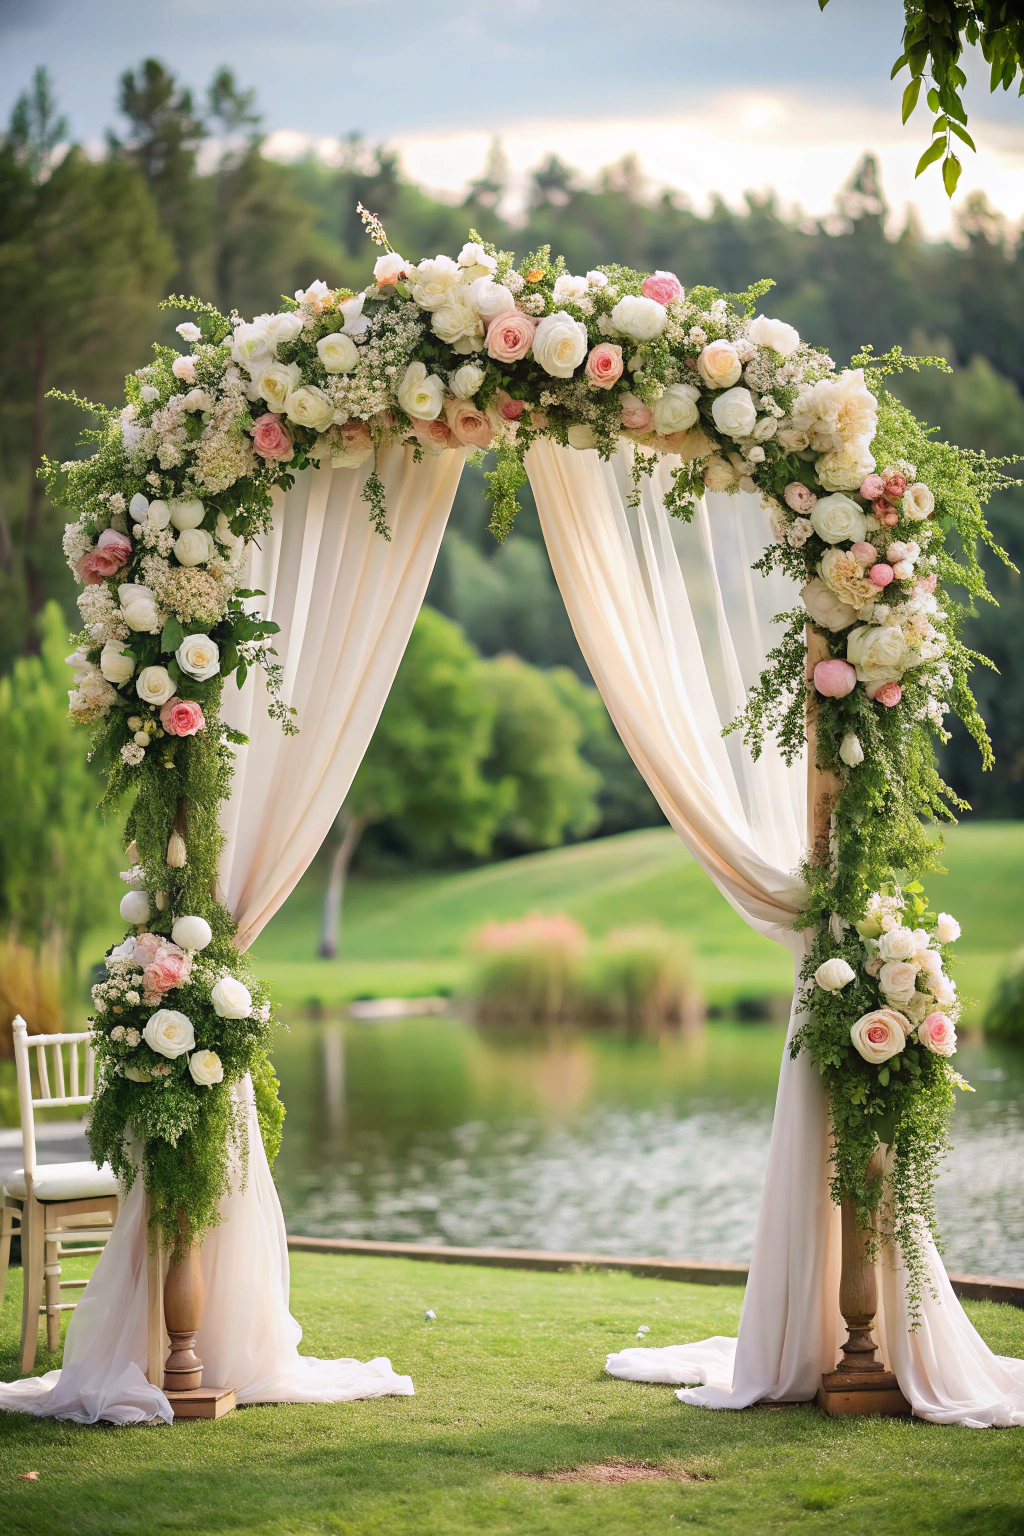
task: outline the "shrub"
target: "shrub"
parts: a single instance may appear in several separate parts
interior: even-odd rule
[[[585,995],[585,1016],[595,1021],[616,1023],[635,1030],[657,1030],[667,1026],[690,1027],[702,1021],[703,1007],[692,977],[692,956],[684,940],[656,925],[610,932],[597,949],[587,968]]]
[[[0,1059],[13,1057],[13,1019],[20,1014],[27,1022],[30,1033],[52,1033],[61,1031],[64,1014],[64,977],[60,954],[53,942],[37,950],[10,934],[0,938]]]
[[[983,1029],[987,1038],[1010,1044],[1024,1045],[1024,948],[1015,955],[1000,980],[997,988],[983,1018]]]
[[[478,962],[471,986],[478,1019],[490,1023],[552,1022],[576,1016],[580,1000],[580,974],[588,937],[582,928],[566,915],[545,916],[532,914],[522,920],[485,924],[473,939]]]

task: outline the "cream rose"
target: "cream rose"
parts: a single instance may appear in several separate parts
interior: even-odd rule
[[[859,506],[847,496],[835,494],[820,498],[811,510],[810,517],[813,527],[823,541],[831,545],[843,542],[855,543],[863,540],[867,529],[866,518]]]
[[[118,594],[124,619],[129,628],[136,632],[154,633],[161,628],[161,618],[154,594],[150,588],[141,584],[125,583],[118,586]]]
[[[136,690],[139,697],[146,703],[156,706],[162,705],[175,694],[175,686],[166,668],[160,665],[152,665],[145,668],[140,672],[136,681]]]
[[[213,1008],[220,1017],[235,1020],[248,1019],[252,1010],[252,997],[247,988],[235,978],[227,976],[220,979],[213,987],[210,995]]]
[[[255,322],[239,324],[235,329],[231,349],[231,356],[233,361],[245,368],[252,375],[272,361],[274,349],[262,326]]]
[[[114,686],[121,686],[131,678],[135,669],[135,661],[133,657],[125,653],[124,642],[109,639],[103,646],[100,656],[99,667],[104,678]]]
[[[388,252],[376,260],[373,271],[374,278],[380,286],[392,285],[407,274],[408,265],[403,257],[397,252]]]
[[[925,520],[933,513],[935,504],[933,494],[925,484],[918,482],[908,486],[903,495],[901,504],[903,513],[910,520]]]
[[[683,383],[668,386],[652,407],[655,431],[664,435],[686,431],[695,425],[698,419],[697,402],[701,396],[697,386]]]
[[[878,942],[878,952],[883,961],[910,960],[916,955],[919,947],[915,931],[900,925],[882,934]]]
[[[450,381],[451,391],[458,400],[468,400],[474,395],[483,383],[486,376],[485,370],[478,365],[468,363],[463,365],[455,372]]]
[[[843,957],[835,957],[826,961],[816,969],[814,980],[819,988],[832,993],[838,993],[851,982],[856,979],[856,972]]]
[[[918,967],[908,961],[891,960],[881,966],[878,977],[880,987],[889,1002],[899,1004],[908,1002],[915,996]]]
[[[334,409],[333,404],[323,391],[315,386],[304,386],[291,393],[286,399],[285,410],[289,420],[298,425],[319,433],[325,432],[332,425]]]
[[[858,1053],[868,1062],[880,1065],[903,1050],[909,1030],[909,1020],[895,1010],[886,1008],[872,1011],[858,1019],[850,1031],[851,1040]]]
[[[560,304],[566,302],[577,302],[586,295],[590,286],[586,277],[562,273],[554,282],[552,293],[553,302]]]
[[[421,261],[412,276],[412,297],[419,307],[429,310],[435,310],[445,303],[448,293],[458,281],[460,270],[458,264],[448,256],[439,254],[436,258]]]
[[[854,623],[857,618],[857,611],[849,604],[843,601],[818,577],[814,577],[804,587],[801,594],[804,605],[813,620],[824,628],[837,632]]]
[[[907,644],[902,631],[894,626],[861,625],[851,632],[847,640],[847,657],[856,669],[858,680],[863,683],[877,686],[892,681],[899,681],[907,665]]]
[[[175,654],[180,669],[198,681],[204,681],[216,675],[219,670],[220,653],[217,644],[204,634],[197,633],[185,637]]]
[[[258,317],[256,323],[260,325],[268,342],[276,350],[281,345],[293,341],[301,334],[303,327],[303,316],[295,311],[268,314]]]
[[[144,1039],[153,1051],[170,1059],[174,1059],[192,1050],[195,1045],[195,1037],[192,1023],[184,1013],[170,1009],[160,1009],[150,1017],[143,1031]]]
[[[709,387],[719,389],[729,388],[738,383],[742,373],[742,366],[734,346],[729,341],[719,340],[710,343],[704,347],[697,360],[698,373]]]
[[[188,1066],[193,1080],[200,1086],[212,1086],[222,1081],[224,1076],[223,1064],[217,1053],[209,1050],[195,1052],[189,1057]]]
[[[541,320],[537,327],[533,342],[533,355],[538,364],[552,377],[570,378],[587,356],[588,341],[586,327],[563,311],[559,311]]]
[[[746,335],[757,346],[770,348],[784,357],[791,356],[801,344],[798,332],[790,325],[780,320],[759,315],[747,326]]]
[[[511,291],[503,285],[495,283],[491,276],[477,278],[468,287],[468,302],[486,326],[499,315],[515,310],[515,302]]]
[[[214,557],[216,550],[215,540],[209,531],[201,528],[186,528],[180,532],[174,542],[174,553],[180,565],[192,567],[204,564]]]
[[[253,377],[253,382],[262,397],[276,414],[284,410],[288,397],[299,387],[301,379],[301,369],[296,362],[287,365],[275,362],[260,370]]]
[[[715,398],[712,407],[712,414],[715,424],[723,434],[738,439],[748,437],[754,426],[758,414],[749,390],[742,387],[735,387],[727,390]]]
[[[423,361],[414,361],[408,366],[397,391],[398,404],[410,418],[427,421],[436,419],[442,412],[445,392],[443,380],[436,374],[429,374]]]
[[[617,331],[641,343],[653,340],[663,332],[667,319],[666,308],[655,300],[640,296],[626,296],[618,301],[611,313],[610,319]]]
[[[351,337],[342,332],[335,332],[321,338],[317,343],[317,353],[326,372],[330,374],[342,374],[350,372],[358,362],[359,352]]]

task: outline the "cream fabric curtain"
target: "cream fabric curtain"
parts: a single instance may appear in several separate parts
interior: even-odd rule
[[[791,928],[802,902],[797,875],[805,828],[806,768],[801,762],[789,769],[770,747],[756,765],[736,737],[721,738],[721,729],[741,705],[773,642],[772,618],[797,603],[796,588],[778,573],[767,579],[748,569],[771,537],[766,513],[754,495],[708,496],[688,526],[668,517],[663,502],[674,461],[664,459],[644,484],[640,507],[629,507],[631,449],[625,445],[607,465],[592,451],[576,452],[545,441],[530,449],[528,468],[552,565],[578,641],[619,733],[675,830],[726,898],[753,928],[790,948],[799,965],[805,940]],[[609,1357],[608,1371],[626,1379],[683,1383],[682,1401],[708,1407],[744,1407],[761,1399],[810,1400],[824,1371],[834,1369],[844,1331],[838,1311],[840,1223],[828,1195],[828,1120],[820,1077],[804,1054],[793,1062],[784,1051],[765,1185],[738,1339],[719,1338],[665,1349],[630,1349]],[[994,1357],[969,1323],[932,1248],[930,1271],[936,1297],[925,1296],[923,1326],[910,1334],[897,1256],[881,1266],[879,1334],[883,1355],[920,1417],[975,1426],[1024,1422],[1024,1362]],[[803,1021],[795,998],[789,1038]]]
[[[275,643],[284,676],[284,697],[297,711],[298,736],[286,736],[268,716],[262,672],[225,699],[225,719],[250,737],[241,750],[225,824],[227,841],[220,874],[224,900],[240,925],[239,947],[248,947],[306,870],[340,808],[378,720],[422,602],[463,467],[464,454],[451,451],[416,464],[408,447],[383,452],[378,466],[386,488],[392,537],[389,543],[374,531],[361,492],[368,469],[305,470],[274,508],[273,531],[253,553],[249,587],[265,591],[257,606],[282,627]],[[283,1215],[258,1130],[249,1078],[234,1090],[250,1132],[247,1177],[237,1170],[218,1225],[200,1250],[206,1298],[198,1345],[207,1383],[234,1385],[239,1402],[337,1401],[414,1391],[411,1379],[393,1372],[389,1360],[316,1360],[297,1353],[302,1330],[289,1313],[289,1266]],[[145,1200],[141,1180],[135,1184],[69,1326],[62,1370],[0,1386],[0,1408],[91,1423],[99,1419],[121,1423],[173,1418],[165,1394],[146,1380],[148,1299]]]

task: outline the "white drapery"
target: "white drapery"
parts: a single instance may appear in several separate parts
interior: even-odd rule
[[[619,733],[674,828],[722,893],[751,926],[803,956],[803,939],[790,927],[802,903],[798,865],[805,825],[806,766],[787,767],[770,747],[755,766],[735,735],[722,740],[721,727],[737,713],[771,646],[771,617],[796,603],[796,589],[777,573],[767,580],[748,569],[772,535],[757,497],[709,496],[688,527],[668,517],[663,502],[674,461],[664,459],[644,486],[641,506],[631,509],[630,449],[624,444],[612,463],[544,441],[531,448],[527,466],[554,572],[578,641]],[[828,1195],[828,1120],[820,1077],[804,1053],[793,1062],[785,1050],[762,1204],[737,1340],[720,1338],[664,1349],[630,1349],[609,1357],[608,1371],[625,1379],[685,1383],[680,1399],[700,1406],[741,1408],[761,1399],[810,1400],[824,1371],[833,1370],[845,1332],[838,1311],[840,1240],[838,1214]],[[921,1327],[911,1334],[898,1259],[880,1264],[879,1336],[882,1354],[919,1417],[977,1427],[1024,1423],[1024,1362],[995,1357],[976,1333],[953,1293],[937,1253],[929,1248],[929,1271],[936,1296],[925,1295]],[[794,1001],[790,1038],[803,1021]]]
[[[265,591],[257,606],[281,627],[274,643],[283,669],[283,698],[297,710],[298,735],[287,737],[268,716],[265,680],[251,674],[240,696],[229,684],[224,719],[250,736],[241,750],[224,824],[227,840],[220,876],[223,898],[239,925],[238,947],[247,948],[290,893],[322,842],[344,800],[384,705],[425,593],[463,467],[463,453],[451,451],[416,464],[410,448],[390,448],[379,455],[392,533],[390,543],[374,531],[361,493],[368,470],[304,470],[290,492],[275,499],[273,531],[252,554],[248,586]],[[234,1090],[249,1120],[248,1173],[244,1182],[238,1169],[221,1210],[222,1220],[201,1247],[206,1299],[198,1342],[206,1382],[234,1386],[238,1402],[337,1401],[414,1391],[411,1379],[394,1373],[388,1360],[316,1360],[298,1355],[301,1330],[288,1311],[289,1266],[282,1212],[258,1130],[249,1078]],[[140,1179],[122,1206],[116,1226],[68,1327],[62,1370],[0,1386],[0,1407],[91,1423],[100,1419],[121,1423],[173,1417],[165,1394],[146,1380],[148,1295],[145,1199]]]

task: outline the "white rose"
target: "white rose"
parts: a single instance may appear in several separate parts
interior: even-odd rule
[[[160,498],[151,502],[145,517],[145,521],[150,527],[161,529],[167,526],[170,521],[170,504]]]
[[[939,1004],[944,1007],[950,1006],[955,1002],[957,990],[956,983],[941,973],[940,975],[929,978],[929,989],[932,995]]]
[[[727,389],[737,384],[742,374],[742,366],[734,346],[728,341],[720,340],[710,343],[704,347],[697,360],[697,368],[701,377],[709,387],[717,389]]]
[[[192,355],[184,355],[175,358],[171,367],[172,375],[187,384],[193,384],[195,379],[195,371],[198,358]]]
[[[201,524],[205,515],[205,507],[201,500],[195,499],[178,499],[168,503],[169,522],[179,531],[188,528],[196,528]]]
[[[857,617],[857,611],[850,605],[840,600],[820,578],[814,577],[804,587],[801,594],[804,605],[813,620],[823,627],[837,632],[854,623]]]
[[[216,675],[219,670],[219,648],[215,642],[203,633],[187,635],[175,653],[176,659],[181,670],[198,681],[204,681]]]
[[[771,416],[761,417],[756,423],[752,435],[755,441],[760,443],[768,440],[776,434],[778,427],[777,420]]]
[[[481,274],[473,272],[474,267],[483,269],[483,273],[492,272],[496,269],[497,263],[496,258],[488,254],[482,245],[468,241],[463,247],[458,258],[458,265],[462,268],[468,270],[474,277]]]
[[[159,612],[152,589],[140,584],[126,583],[118,586],[118,594],[124,619],[130,629],[137,632],[154,633],[161,627]]]
[[[178,918],[173,925],[171,936],[173,942],[183,949],[190,951],[198,951],[207,947],[212,939],[212,930],[208,922],[201,917],[188,915]]]
[[[879,985],[888,1001],[895,1003],[909,1002],[915,994],[918,968],[915,964],[900,960],[891,960],[883,964],[879,972],[878,979]]]
[[[934,978],[943,974],[942,968],[943,962],[941,954],[937,950],[927,949],[917,955],[919,965],[926,976]]]
[[[144,1038],[152,1050],[170,1059],[174,1059],[193,1049],[195,1045],[194,1029],[190,1020],[183,1013],[170,1009],[160,1009],[150,1017],[143,1031]]]
[[[186,528],[179,533],[174,543],[174,553],[180,565],[193,567],[207,563],[216,553],[216,546],[211,532],[201,528]]]
[[[363,314],[365,295],[361,293],[351,298],[342,301],[339,307],[344,322],[342,328],[344,333],[354,338],[359,338],[369,329],[370,323],[369,318]]]
[[[272,411],[279,413],[283,411],[289,396],[299,387],[301,380],[301,369],[297,363],[284,364],[275,362],[253,374],[253,383]]]
[[[852,1043],[860,1055],[868,1062],[879,1065],[903,1050],[911,1022],[895,1010],[886,1008],[872,1011],[858,1019],[850,1031]]]
[[[160,665],[152,665],[146,667],[140,672],[136,681],[136,690],[139,697],[146,703],[156,706],[162,705],[175,694],[175,687],[166,668]]]
[[[468,363],[461,366],[451,378],[450,383],[452,392],[457,399],[464,400],[471,398],[482,385],[486,376],[485,370],[478,365]]]
[[[590,285],[587,278],[563,273],[554,282],[552,293],[554,303],[575,302],[587,295]]]
[[[306,386],[294,391],[285,400],[285,411],[289,420],[318,433],[324,432],[332,425],[334,410],[333,404],[323,391],[315,386]]]
[[[800,340],[798,332],[790,325],[780,320],[759,315],[746,327],[746,333],[750,341],[759,346],[770,348],[785,358],[791,355],[799,348]]]
[[[428,421],[436,419],[441,413],[444,400],[444,383],[436,373],[428,375],[426,365],[420,361],[414,361],[407,368],[397,391],[397,402],[410,418]]]
[[[254,323],[243,323],[236,327],[231,348],[231,356],[234,362],[246,368],[250,375],[267,365],[273,360],[273,348],[262,325]]]
[[[484,326],[479,316],[470,304],[465,289],[455,288],[447,295],[445,303],[433,312],[432,329],[437,336],[459,353],[480,350],[484,340]]]
[[[875,460],[869,449],[869,439],[858,439],[841,445],[818,458],[815,464],[815,473],[827,491],[850,491],[858,488],[866,476],[875,470]]]
[[[867,529],[865,515],[857,504],[845,495],[830,495],[819,499],[811,510],[810,517],[813,527],[824,542],[832,545],[847,541],[853,543],[863,540]]]
[[[390,284],[407,274],[408,265],[403,257],[396,252],[387,252],[376,260],[372,274],[379,285]]]
[[[715,454],[710,460],[704,474],[704,482],[708,492],[719,493],[727,491],[736,484],[738,476],[733,466],[724,458]]]
[[[258,318],[256,323],[260,325],[267,342],[275,351],[281,345],[293,341],[301,334],[303,327],[303,316],[296,311],[290,311],[285,313],[275,314],[266,314]]]
[[[122,898],[119,907],[121,917],[127,922],[139,925],[149,923],[151,916],[151,909],[148,896],[145,891],[131,890]]]
[[[862,625],[851,631],[847,641],[847,659],[855,668],[859,681],[872,686],[900,680],[907,665],[907,644],[901,630],[893,626]]]
[[[605,288],[608,284],[608,278],[606,274],[601,271],[595,269],[587,272],[586,277],[588,287],[598,289]]]
[[[904,516],[911,520],[923,520],[929,517],[934,510],[934,496],[930,490],[925,484],[918,482],[908,486],[902,498],[902,509]]]
[[[441,306],[449,291],[459,279],[459,265],[448,256],[439,254],[435,259],[421,261],[413,274],[412,298],[421,308],[433,310]]]
[[[936,936],[941,944],[954,942],[960,937],[961,927],[957,920],[947,913],[938,913],[936,928]]]
[[[667,319],[666,308],[655,300],[641,296],[626,296],[619,301],[612,310],[610,318],[617,331],[639,342],[651,341],[663,332]]]
[[[189,1057],[188,1068],[193,1079],[199,1086],[210,1086],[222,1082],[224,1075],[224,1069],[220,1058],[215,1052],[208,1050],[196,1052]]]
[[[509,289],[503,285],[495,283],[491,276],[476,278],[469,286],[468,293],[469,303],[486,325],[499,315],[515,309],[515,301]]]
[[[828,960],[818,967],[815,973],[815,982],[821,989],[834,993],[838,993],[851,982],[856,979],[856,973],[846,960],[839,956]]]
[[[675,384],[667,387],[652,407],[655,429],[660,434],[666,435],[687,430],[698,421],[697,401],[701,398],[699,388],[691,384]]]
[[[248,1018],[252,1011],[252,997],[247,988],[235,978],[228,976],[222,978],[213,986],[210,996],[215,1012],[222,1018],[237,1020]]]
[[[533,358],[552,377],[570,378],[587,356],[588,341],[586,327],[562,310],[539,321],[533,343]]]
[[[900,925],[883,934],[878,943],[878,952],[883,961],[910,960],[916,955],[919,946],[914,931]]]
[[[574,423],[567,428],[567,439],[569,446],[581,451],[592,448],[597,444],[597,437],[595,431],[589,424],[581,423]]]
[[[145,520],[149,511],[150,505],[149,499],[142,493],[136,493],[129,502],[128,511],[131,518],[138,523]]]
[[[757,412],[751,394],[746,388],[738,386],[728,389],[716,397],[712,406],[712,414],[715,424],[724,435],[740,439],[749,436],[757,419]]]
[[[864,752],[858,736],[853,732],[849,731],[843,737],[839,751],[840,759],[849,767],[855,767],[864,761]]]
[[[351,337],[342,332],[337,332],[322,337],[317,343],[317,352],[325,371],[331,374],[341,374],[350,372],[356,365],[359,355],[358,349]]]
[[[135,669],[134,657],[125,654],[124,642],[109,639],[103,646],[100,657],[99,666],[104,678],[115,686],[123,685],[131,678]]]

